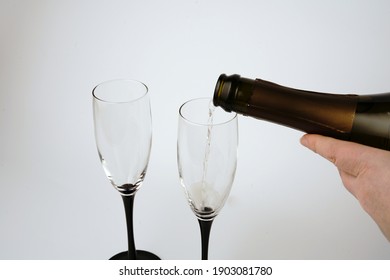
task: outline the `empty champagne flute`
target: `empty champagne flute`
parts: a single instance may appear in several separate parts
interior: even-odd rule
[[[213,106],[211,99],[207,98],[200,98],[191,100],[183,104],[179,110],[179,119],[177,145],[177,157],[180,182],[185,192],[186,197],[191,208],[199,222],[201,232],[202,254],[202,260],[208,260],[208,246],[211,227],[213,221],[224,205],[229,195],[234,179],[237,163],[238,129],[237,115],[234,113],[228,113],[221,109]]]
[[[110,182],[121,195],[124,203],[127,227],[128,246],[128,250],[115,255],[110,259],[159,259],[155,254],[146,251],[136,250],[133,229],[133,212],[134,198],[136,193],[141,186],[145,176],[150,156],[152,140],[152,124],[150,103],[147,86],[138,81],[121,79],[104,82],[96,86],[92,91],[93,99],[93,111],[95,136],[99,157],[105,173]]]

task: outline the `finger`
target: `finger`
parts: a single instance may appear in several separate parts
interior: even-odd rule
[[[334,143],[332,143],[332,139],[328,139],[328,137],[326,137],[319,135],[309,134],[305,134],[300,140],[301,144],[316,153],[322,156],[333,163],[335,162],[335,153],[333,150]]]
[[[329,137],[318,135],[306,134],[301,139],[301,143],[306,147],[325,158],[336,165],[337,168],[348,174],[357,177],[362,170],[364,170],[366,162],[362,158],[362,157],[368,149],[373,149],[366,146],[351,142],[339,140]]]

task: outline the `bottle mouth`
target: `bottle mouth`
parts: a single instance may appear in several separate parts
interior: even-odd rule
[[[214,106],[218,106],[222,107],[225,111],[230,112],[232,111],[232,108],[230,104],[230,99],[234,97],[236,89],[237,83],[236,83],[240,78],[240,76],[236,74],[234,75],[228,76],[225,74],[221,74],[218,79],[216,85],[214,92],[213,101]]]
[[[220,106],[221,100],[222,99],[224,98],[220,95],[222,95],[223,89],[227,75],[225,74],[221,74],[218,79],[216,84],[214,92],[213,101],[214,106]]]

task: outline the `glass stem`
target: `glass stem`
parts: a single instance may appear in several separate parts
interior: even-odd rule
[[[213,220],[209,220],[205,221],[205,220],[198,219],[200,227],[201,234],[202,252],[202,260],[208,260],[208,255],[209,239],[211,227]]]
[[[131,260],[135,260],[137,259],[137,255],[136,251],[134,238],[133,223],[133,216],[134,196],[136,195],[132,195],[128,196],[122,195],[125,211],[126,220],[127,228],[128,248],[128,259]]]

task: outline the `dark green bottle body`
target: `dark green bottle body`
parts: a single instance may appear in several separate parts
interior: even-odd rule
[[[245,115],[268,121],[309,133],[329,136],[343,140],[351,141],[386,150],[390,150],[390,93],[366,95],[335,94],[314,92],[286,87],[263,80],[242,78],[238,75],[227,76],[222,73],[217,82],[213,99],[214,106],[219,106],[228,112],[233,111]]]

